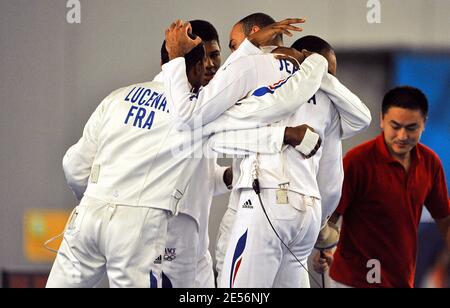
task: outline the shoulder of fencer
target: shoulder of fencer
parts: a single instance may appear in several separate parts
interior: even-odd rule
[[[254,62],[257,66],[258,63],[265,62],[271,62],[275,63],[278,61],[275,56],[274,54],[268,53],[264,53],[266,54],[252,55],[248,56],[242,59],[249,58],[246,60],[250,61],[250,60]]]
[[[128,90],[132,88],[140,88],[138,87],[146,88],[150,88],[150,89],[154,88],[155,90],[158,89],[164,89],[164,84],[163,80],[151,80],[153,81],[149,81],[133,84],[126,87],[122,88],[122,90]]]
[[[326,94],[321,91],[317,91],[314,95],[307,103],[302,105],[295,113],[291,119],[289,125],[295,125],[306,124],[314,128],[323,140],[327,139],[330,135],[331,128],[336,128],[340,131],[339,126],[340,128],[339,116],[334,106]]]
[[[302,105],[299,110],[299,114],[306,112],[305,116],[310,117],[311,115],[312,112],[315,118],[320,118],[324,120],[329,118],[333,118],[338,112],[336,108],[331,100],[327,94],[323,91],[319,89],[309,100],[307,104]]]
[[[258,67],[258,63],[259,64],[263,62],[271,62],[276,60],[275,56],[269,53],[267,54],[249,55],[241,57],[237,59],[229,64],[236,67],[240,67],[241,69],[246,68],[251,69],[246,65],[254,65]]]
[[[158,91],[162,93],[164,90],[164,84],[162,81],[158,81],[152,80],[154,81],[150,81],[132,84],[115,90],[108,95],[105,100],[108,99],[112,100],[116,98],[120,98],[124,95],[128,95],[132,89],[137,89],[141,88],[146,89],[151,89],[155,91]]]

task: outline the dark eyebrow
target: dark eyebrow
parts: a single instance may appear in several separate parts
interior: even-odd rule
[[[391,123],[392,124],[396,126],[408,128],[415,127],[419,125],[416,123],[409,124],[404,126],[399,123],[395,122],[397,121],[392,120],[390,121]]]

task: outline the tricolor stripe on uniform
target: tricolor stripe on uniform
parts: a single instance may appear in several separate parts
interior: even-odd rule
[[[163,271],[162,273],[162,278],[161,287],[164,288],[173,288],[172,282],[171,281]],[[158,280],[156,276],[154,274],[152,270],[150,273],[150,288],[158,288]]]
[[[150,274],[150,288],[157,288],[157,279],[155,275],[154,276],[153,271],[151,271]]]
[[[233,258],[230,275],[230,288],[233,288],[236,277],[240,266],[242,261],[243,253],[245,249],[246,245],[248,230],[241,237],[238,242],[236,246],[235,252]]]
[[[278,82],[270,86],[262,87],[257,89],[253,92],[252,96],[260,97],[265,95],[269,93],[272,94],[276,91],[275,90],[279,88],[285,84],[292,76],[292,75],[287,78],[283,80],[278,81]]]

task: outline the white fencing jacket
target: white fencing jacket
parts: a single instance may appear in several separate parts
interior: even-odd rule
[[[287,147],[281,152],[265,152],[263,145],[265,139],[261,139],[261,148],[252,152],[259,152],[259,179],[261,187],[278,189],[280,184],[289,182],[289,189],[301,194],[314,197],[322,200],[322,224],[326,221],[336,208],[340,199],[343,180],[342,153],[342,147],[341,140],[355,135],[370,125],[371,116],[366,106],[350,91],[344,86],[332,75],[326,74],[322,81],[321,89],[305,104],[300,107],[293,115],[277,123],[282,126],[297,126],[305,123],[313,127],[323,140],[322,146],[313,158],[306,159],[292,147]],[[272,86],[264,86],[255,90],[249,97],[239,102],[243,105],[249,102],[268,101],[297,101],[298,84],[303,81],[294,74],[289,78],[289,72],[285,68],[284,73],[288,81]],[[239,171],[240,175],[235,185],[236,189],[247,188],[252,188],[253,177],[252,179],[253,163],[257,156],[248,152],[248,156],[242,160]],[[245,155],[248,147],[236,148],[239,144],[235,141],[234,148],[229,148],[224,141],[226,132],[222,132],[210,138],[210,145],[216,152],[238,155]],[[277,63],[270,54],[264,56]],[[338,105],[345,116],[340,116]],[[236,204],[230,201],[230,207],[236,207]],[[357,114],[354,118],[351,112]]]
[[[218,129],[231,122],[238,135],[241,129],[252,128],[251,120],[258,115],[251,109],[248,122],[245,118],[234,119],[231,115],[222,115],[216,122],[215,126],[208,126],[192,131],[178,131],[175,127],[171,110],[167,102],[160,75],[154,81],[133,85],[116,90],[101,102],[86,124],[81,139],[66,152],[63,161],[63,168],[69,186],[79,200],[84,195],[115,204],[156,208],[168,210],[175,214],[179,212],[192,216],[201,225],[205,225],[205,212],[209,210],[213,191],[223,185],[223,169],[219,172],[215,171],[214,157],[204,156],[205,140]],[[248,130],[249,134],[268,135],[267,151],[276,151],[282,148],[284,132],[284,127],[262,127]],[[230,141],[237,140],[232,132]],[[216,174],[215,180],[210,179],[210,174]]]
[[[286,75],[282,73],[283,69],[290,74],[295,73],[290,79],[277,96],[275,100],[262,98],[259,102],[258,110],[266,109],[267,113],[261,115],[258,121],[262,125],[282,120],[293,113],[317,92],[317,78],[321,78],[320,88],[332,99],[340,115],[343,140],[348,138],[368,127],[371,121],[370,111],[360,99],[345,87],[334,77],[326,73],[328,69],[328,64],[325,58],[318,54],[311,55],[300,65],[301,69],[297,73],[287,60],[282,65],[265,63],[260,57],[264,53],[246,39],[219,70],[213,80],[195,96],[190,95],[190,86],[187,78],[184,58],[177,58],[163,65],[164,81],[167,91],[167,97],[174,110],[174,118],[178,124],[178,129],[184,130],[193,129],[201,123],[205,125],[214,120],[241,99],[247,97],[250,92],[264,85],[273,85],[285,79]],[[292,90],[294,90],[297,100],[292,101]],[[250,99],[247,104],[254,104]],[[323,74],[322,68],[326,68]]]
[[[238,106],[261,104],[274,107],[271,113],[278,113],[277,108],[287,110],[286,105],[293,108],[291,113],[296,112],[292,117],[278,124],[283,126],[288,124],[294,126],[306,123],[314,127],[324,141],[324,145],[312,160],[306,160],[292,148],[287,148],[285,152],[277,155],[268,155],[260,157],[260,162],[262,178],[260,180],[262,187],[277,188],[279,184],[289,181],[291,190],[323,200],[323,220],[335,209],[339,200],[343,177],[342,168],[342,154],[341,139],[348,138],[358,133],[370,125],[371,117],[369,109],[362,103],[360,99],[339,82],[336,78],[327,73],[322,76],[321,91],[314,96],[315,106],[320,102],[319,107],[308,111],[308,105],[301,107],[306,101],[302,94],[305,79],[302,73],[310,60],[315,61],[322,56],[316,55],[309,56],[302,65],[300,71],[289,77],[293,72],[287,61],[275,60],[270,54],[235,59],[223,67],[213,80],[195,97],[186,97],[186,84],[183,61],[169,63],[163,70],[170,100],[174,103],[177,121],[191,127],[195,121],[206,122],[213,120],[237,101],[248,94],[248,88],[257,84],[254,88],[264,93],[238,102]],[[239,170],[240,176],[237,182],[237,188],[251,188],[252,158],[243,159]],[[246,149],[236,147],[230,150],[220,139],[225,132],[212,136],[211,147],[216,151],[229,154],[248,154]],[[267,118],[260,118],[260,124],[268,123]],[[255,152],[264,153],[261,147]],[[315,117],[318,108],[320,116]],[[325,167],[319,169],[319,162]],[[285,77],[290,79],[281,82]]]
[[[253,90],[263,85],[270,85],[283,80],[286,76],[278,69],[278,64],[273,62],[264,55],[255,55],[238,58],[227,65],[222,66],[208,85],[202,88],[196,96],[191,95],[189,83],[187,79],[185,62],[184,58],[177,58],[163,65],[164,81],[168,101],[174,111],[174,119],[177,124],[177,129],[184,130],[196,129],[200,125],[205,125],[212,122],[222,114],[226,114],[232,118],[240,119],[244,117],[254,125],[262,125],[272,123],[283,119],[295,112],[301,105],[306,103],[318,90],[329,66],[326,59],[320,55],[314,54],[306,59],[301,65],[301,70],[295,74],[299,81],[296,85],[297,89],[298,100],[279,100],[275,102],[264,98],[256,102],[249,101],[244,105],[236,102],[246,97]],[[255,117],[249,117],[247,113],[253,113]],[[231,128],[233,123],[229,123]]]
[[[338,204],[341,194],[343,178],[341,131],[341,125],[338,112],[331,100],[323,91],[319,90],[307,104],[300,107],[295,114],[280,122],[279,125],[294,126],[306,123],[314,128],[322,140],[322,146],[312,158],[306,159],[291,146],[285,146],[282,151],[269,153],[261,146],[258,157],[254,154],[249,154],[242,160],[235,185],[236,189],[252,188],[253,177],[252,176],[254,161],[258,158],[259,172],[259,180],[261,188],[280,189],[280,184],[289,183],[288,189],[303,195],[321,199],[322,209],[322,220],[325,221],[334,211]],[[245,147],[237,150],[235,142],[234,149],[227,147],[223,141],[216,142],[215,138],[221,138],[222,132],[211,138],[210,144],[215,151],[230,154],[241,154],[246,151]],[[232,208],[238,205],[230,202]]]

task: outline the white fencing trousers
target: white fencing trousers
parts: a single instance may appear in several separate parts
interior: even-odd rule
[[[162,265],[155,262],[166,246],[169,221],[172,217],[167,211],[152,208],[125,206],[106,203],[92,198],[84,197],[70,221],[47,283],[47,287],[84,288],[96,286],[106,273],[111,287],[136,287],[149,288],[162,278]]]
[[[199,241],[199,237],[198,226],[195,220],[190,216],[183,214],[179,214],[169,218],[167,237],[165,249],[161,253],[157,260],[162,261],[162,267],[161,280],[157,279],[157,283],[151,286],[154,288],[194,288],[197,279],[208,279],[197,277],[200,275],[207,275],[203,272],[198,274],[198,269],[201,259],[205,262],[204,257],[200,258],[198,253]]]
[[[288,287],[292,288],[309,287],[309,280],[303,268],[283,245],[272,229],[263,211],[257,196],[253,190],[247,189],[242,191],[236,218],[231,234],[223,266],[219,287],[224,288],[259,288]],[[296,257],[306,266],[307,260],[312,251],[320,230],[321,218],[321,205],[319,200],[288,191],[288,204],[278,204],[275,189],[261,189],[261,196],[264,206],[271,221],[277,232]]]
[[[215,254],[216,262],[216,270],[218,275],[217,278],[217,283],[219,286],[223,270],[223,265],[232,230],[236,217],[236,209],[232,208],[233,207],[228,207],[222,219],[220,224],[216,242]]]
[[[194,288],[215,288],[215,282],[214,277],[213,264],[211,255],[209,251],[207,251],[205,255],[198,262]]]
[[[161,278],[154,287],[163,288],[215,288],[212,258],[208,250],[200,255],[198,254],[199,240],[198,225],[191,216],[180,214],[169,218],[166,246],[164,250],[158,258],[162,263],[162,271]]]

